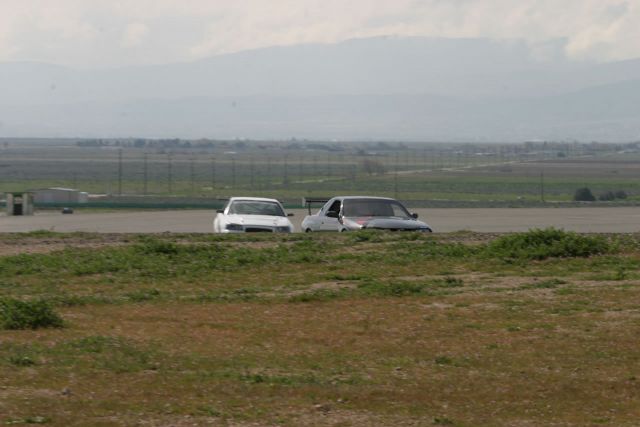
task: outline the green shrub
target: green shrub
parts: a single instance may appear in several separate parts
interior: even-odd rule
[[[13,330],[20,329],[34,329],[50,327],[63,327],[63,321],[61,317],[55,313],[49,303],[43,300],[29,301],[22,301],[14,299],[0,299],[0,328]]]
[[[6,425],[21,424],[46,424],[50,422],[50,418],[46,417],[38,416],[31,416],[23,418],[11,418],[5,422]]]
[[[612,191],[608,191],[601,193],[598,197],[598,199],[601,201],[611,201],[615,200],[616,196],[615,195]]]
[[[382,231],[378,230],[361,230],[356,233],[349,234],[350,240],[355,243],[365,242],[369,242],[378,243],[383,241],[382,237],[383,237]]]
[[[622,190],[619,190],[614,193],[615,198],[620,199],[627,199],[627,197],[628,197],[626,192]]]
[[[159,239],[152,237],[145,237],[141,239],[141,242],[137,246],[137,250],[145,254],[161,254],[170,255],[177,254],[180,248],[173,242],[168,241]]]
[[[403,282],[398,282],[384,283],[376,281],[366,281],[358,285],[358,290],[366,295],[385,296],[396,296],[396,297],[420,294],[429,286],[425,283]]]
[[[485,252],[486,256],[516,259],[529,259],[540,260],[555,257],[585,257],[612,252],[612,247],[605,238],[598,236],[586,236],[575,233],[553,228],[546,229],[534,229],[524,233],[515,233],[498,238],[486,246]]]
[[[597,197],[601,201],[612,201],[618,199],[623,200],[627,198],[628,197],[625,191],[619,190],[614,192],[612,191],[607,191],[602,193]]]
[[[595,201],[596,199],[595,197],[589,188],[585,187],[581,188],[579,188],[575,191],[574,196],[574,201]]]
[[[8,359],[9,363],[10,363],[15,366],[20,367],[27,367],[36,365],[35,361],[31,356],[27,355],[11,355]]]
[[[288,301],[294,303],[305,303],[323,301],[327,301],[339,298],[345,295],[345,292],[336,290],[316,290],[309,293],[303,293],[291,296]]]
[[[474,256],[478,252],[478,248],[473,246],[460,243],[443,243],[432,240],[426,240],[414,245],[408,245],[404,243],[393,245],[394,252],[402,258],[406,262],[407,256],[438,258],[466,258]]]
[[[439,287],[443,287],[447,288],[448,287],[461,287],[465,286],[463,280],[455,277],[447,276],[444,280],[439,286]]]
[[[140,344],[126,338],[107,336],[89,336],[61,344],[57,350],[64,355],[72,354],[78,358],[71,363],[78,364],[80,359],[91,364],[92,368],[103,369],[118,373],[128,373],[151,369],[156,370],[159,365],[158,359],[161,354],[152,347]]]
[[[161,295],[160,291],[156,289],[152,289],[146,290],[147,289],[143,289],[128,293],[127,292],[126,297],[133,302],[144,302],[158,299]]]
[[[434,362],[439,365],[451,365],[453,364],[453,360],[450,357],[446,356],[439,356],[434,359]]]

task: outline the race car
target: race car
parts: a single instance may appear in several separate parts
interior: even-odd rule
[[[280,202],[274,199],[251,197],[232,197],[228,201],[223,209],[217,211],[217,214],[213,222],[213,230],[217,233],[265,232],[276,232],[289,233],[294,231],[294,227],[287,217],[294,214],[285,214],[284,210]]]
[[[367,229],[374,229],[398,231],[409,231],[432,232],[431,227],[424,222],[417,220],[418,215],[409,213],[401,203],[391,198],[360,196],[339,196],[329,200],[315,199],[306,199],[309,210],[312,203],[326,202],[316,214],[306,216],[302,222],[302,230],[306,232],[327,231],[347,231]]]

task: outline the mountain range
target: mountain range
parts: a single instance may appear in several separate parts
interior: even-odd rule
[[[460,39],[382,37],[351,40],[336,44],[314,44],[267,48],[217,56],[193,62],[107,69],[73,68],[41,63],[0,63],[0,137],[123,137],[240,138],[262,139],[293,138],[353,140],[466,141],[578,140],[587,141],[634,141],[640,138],[640,59],[605,63],[572,61],[564,57],[561,40],[535,46],[519,41],[502,41],[487,39]]]

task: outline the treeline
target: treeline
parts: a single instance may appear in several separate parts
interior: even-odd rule
[[[607,191],[600,193],[597,198],[588,187],[583,187],[576,190],[574,194],[574,201],[585,201],[589,202],[598,200],[603,201],[626,200],[628,196],[626,192],[622,190],[612,191]]]
[[[339,152],[345,150],[344,146],[337,143],[299,142],[294,139],[290,141],[281,141],[265,142],[237,140],[213,140],[209,139],[191,140],[185,140],[177,138],[169,139],[152,139],[136,138],[134,139],[86,139],[75,142],[78,147],[100,147],[165,149],[189,149],[193,148],[200,149],[225,149],[237,151],[241,151],[249,149],[263,149],[312,150],[331,152]],[[406,148],[403,144],[402,148]]]
[[[323,151],[327,153],[349,151],[361,156],[383,156],[391,153],[424,151],[437,156],[445,155],[473,157],[517,157],[521,158],[532,157],[559,158],[595,155],[606,152],[631,153],[640,152],[640,142],[635,142],[616,144],[551,141],[529,141],[522,143],[435,143],[431,142],[417,143],[374,141],[351,141],[347,142],[298,140],[294,138],[286,140],[273,140],[269,141],[236,139],[228,140],[205,139],[191,140],[176,138],[155,139],[139,138],[130,139],[84,139],[76,142],[77,147],[100,147],[150,149],[160,152],[197,149],[210,151],[221,150],[239,152],[253,150]]]
[[[212,148],[219,144],[224,144],[229,145],[229,142],[222,142],[210,140],[197,140],[199,141],[183,140],[178,138],[172,139],[147,139],[137,138],[135,139],[89,139],[77,141],[76,145],[80,147],[110,147],[133,148],[190,148],[196,146],[202,148]],[[242,142],[235,142],[235,144],[242,144]]]

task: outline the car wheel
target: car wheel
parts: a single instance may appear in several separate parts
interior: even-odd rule
[[[306,228],[305,231],[305,233],[309,233],[313,231],[309,228]]]

